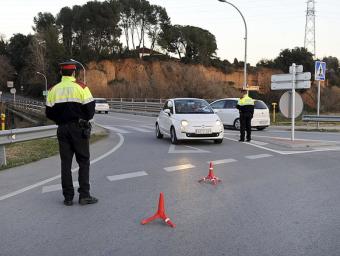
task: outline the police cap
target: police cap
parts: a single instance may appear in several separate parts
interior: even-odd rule
[[[77,63],[72,61],[69,61],[65,62],[59,64],[61,70],[76,70],[77,68]]]

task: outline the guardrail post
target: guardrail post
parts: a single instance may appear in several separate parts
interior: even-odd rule
[[[0,145],[0,166],[4,166],[7,165],[6,158],[6,154],[5,145]]]
[[[120,98],[120,109],[122,113],[122,98]]]

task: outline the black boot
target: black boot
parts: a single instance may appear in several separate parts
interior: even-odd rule
[[[94,204],[98,202],[98,199],[94,197],[90,196],[89,197],[79,198],[79,204],[81,205]]]

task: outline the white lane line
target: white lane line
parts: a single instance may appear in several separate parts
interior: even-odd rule
[[[110,176],[107,176],[107,179],[110,181],[114,181],[127,179],[131,178],[145,176],[149,174],[144,171],[138,171],[140,172],[135,172],[123,174]]]
[[[325,152],[326,151],[340,151],[340,147],[335,147],[318,149],[303,151],[282,151],[276,150],[262,146],[253,144],[251,143],[244,142],[243,144],[247,144],[261,149],[279,154],[284,155],[305,154],[303,153]],[[238,140],[232,138],[224,137],[226,139],[236,142],[238,142]]]
[[[125,134],[128,133],[132,133],[129,131],[121,129],[111,126],[102,126],[105,128],[109,130],[113,131],[117,133]]]
[[[259,141],[252,140],[251,143],[258,145],[265,146],[263,145],[268,145],[268,143]]]
[[[182,153],[180,154],[185,153],[210,153],[210,151],[203,150],[195,147],[182,145],[181,147],[186,147],[191,149],[188,150],[178,149],[177,150],[175,145],[171,144],[169,147],[168,153]]]
[[[224,164],[228,163],[237,162],[237,160],[233,159],[223,159],[221,160],[215,160],[211,161],[214,165]],[[210,163],[210,161],[209,161],[206,163]]]
[[[43,185],[60,178],[60,175],[58,175],[45,180],[44,180],[29,186],[23,188],[8,194],[4,195],[0,197],[0,201],[10,198],[19,194],[23,193],[27,191],[38,187]],[[124,137],[120,134],[118,132],[119,139],[119,143],[113,148],[106,153],[96,158],[90,162],[91,165],[105,158],[116,151],[117,150],[123,145],[124,141]],[[75,172],[79,170],[79,168],[76,168],[72,169],[72,172]]]
[[[270,157],[273,155],[267,154],[260,154],[256,155],[253,155],[245,156],[245,158],[250,159],[258,159],[263,158]]]
[[[148,129],[141,128],[130,126],[122,126],[122,127],[133,130],[146,133],[153,132],[150,130],[146,130]]]
[[[195,166],[190,164],[183,164],[185,165],[181,165],[169,167],[164,168],[165,171],[170,172],[181,170],[187,170],[185,169],[195,168]]]
[[[46,193],[51,192],[62,190],[62,188],[61,184],[57,184],[49,186],[44,186],[42,189],[42,193]],[[77,182],[73,182],[73,186],[74,188],[78,188],[79,187],[79,183],[76,181]]]

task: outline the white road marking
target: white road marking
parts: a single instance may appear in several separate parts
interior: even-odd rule
[[[114,181],[127,179],[131,178],[145,176],[149,174],[144,171],[138,171],[140,172],[135,172],[123,174],[110,176],[107,176],[107,179],[110,181]]]
[[[137,131],[146,133],[153,132],[150,130],[148,130],[144,128],[140,128],[131,126],[122,126],[122,127]]]
[[[171,144],[169,147],[168,153],[181,153],[179,154],[186,153],[210,153],[210,151],[203,150],[195,147],[190,146],[180,145],[183,147],[190,148],[189,150],[177,149],[176,150],[176,146]]]
[[[118,133],[124,134],[131,133],[130,131],[125,130],[121,129],[111,126],[102,126],[107,129],[115,132]]]
[[[170,172],[181,170],[189,169],[191,168],[195,168],[195,166],[190,164],[183,164],[185,165],[181,165],[169,167],[164,168],[165,171]]]
[[[62,190],[62,188],[61,184],[57,184],[49,186],[44,186],[42,189],[42,193],[46,193],[51,192]],[[73,186],[74,188],[78,188],[79,187],[79,183],[76,181],[77,182],[73,182]]]
[[[39,182],[29,186],[23,188],[8,194],[4,195],[0,197],[0,201],[13,197],[19,194],[23,193],[27,191],[38,187],[43,185],[60,178],[60,174],[56,176],[52,177]],[[123,145],[124,141],[124,137],[120,134],[118,132],[119,140],[119,141],[117,145],[106,153],[94,159],[90,162],[91,165],[105,158],[116,151],[117,150]],[[79,170],[79,168],[75,168],[71,170],[73,171],[71,172],[75,172]]]
[[[245,158],[250,159],[258,159],[263,158],[270,157],[273,155],[267,154],[257,154],[259,155],[255,155],[245,156]]]
[[[258,141],[252,140],[251,143],[258,145],[259,145],[263,146],[268,144],[269,143]]]
[[[257,145],[250,143],[244,143],[244,144],[253,146],[265,150],[279,154],[284,155],[302,154],[307,153],[321,152],[330,151],[340,151],[340,147],[336,147],[328,148],[317,149],[305,151],[282,151],[276,150],[258,145]],[[224,137],[226,139],[236,142],[238,142],[238,140],[232,138]]]
[[[237,162],[237,160],[233,159],[223,159],[221,160],[215,160],[211,161],[214,165],[216,165],[228,163]],[[206,163],[210,163],[210,161],[209,161]]]

